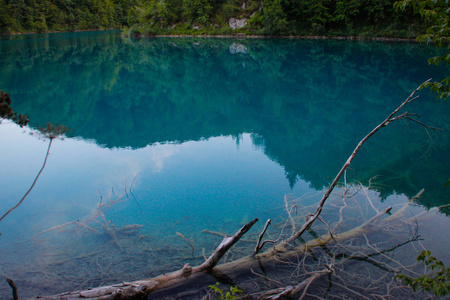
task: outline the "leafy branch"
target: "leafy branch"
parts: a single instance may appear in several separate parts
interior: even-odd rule
[[[222,300],[226,300],[239,299],[239,295],[238,297],[236,294],[244,292],[241,290],[236,286],[231,286],[229,291],[225,293],[224,292],[219,286],[219,282],[218,282],[214,285],[209,285],[208,287],[214,291],[214,292],[219,294],[219,295],[218,299]]]
[[[432,292],[437,296],[444,296],[450,294],[450,268],[446,268],[443,262],[437,259],[431,255],[431,251],[427,250],[423,250],[419,256],[417,257],[417,261],[424,263],[425,269],[426,267],[426,273],[417,278],[413,278],[403,274],[396,275],[395,278],[402,280],[416,292],[419,288],[423,291]],[[428,273],[427,271],[432,271]]]
[[[409,5],[413,8],[415,12],[421,15],[422,18],[431,25],[427,28],[426,33],[417,37],[417,41],[424,43],[433,44],[439,47],[446,47],[450,52],[450,28],[449,24],[450,16],[450,4],[448,0],[404,0],[395,2],[394,7],[397,11],[404,11]],[[447,77],[440,81],[429,82],[422,84],[421,88],[428,88],[433,92],[438,93],[438,99],[443,99],[447,100],[450,96],[450,77]],[[433,57],[428,60],[429,64],[439,65],[442,61],[448,67],[450,64],[450,53],[448,52],[443,55]]]

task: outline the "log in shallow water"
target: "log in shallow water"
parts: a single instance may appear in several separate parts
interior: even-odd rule
[[[157,299],[163,294],[175,294],[180,291],[204,287],[214,281],[221,281],[225,278],[236,278],[250,273],[250,270],[257,270],[263,265],[267,269],[277,264],[281,259],[286,260],[308,252],[314,248],[335,243],[341,243],[379,231],[379,228],[390,228],[406,224],[401,219],[409,203],[392,215],[385,218],[382,217],[392,209],[390,207],[379,213],[361,225],[357,227],[342,233],[334,234],[334,239],[327,233],[318,238],[294,247],[283,242],[260,254],[247,256],[237,260],[210,268],[207,261],[199,266],[193,267],[186,265],[180,270],[158,276],[153,278],[95,288],[88,290],[66,293],[45,297],[38,297],[32,299],[45,299],[49,300],[64,299]],[[243,227],[232,237],[226,237],[209,259],[214,260],[213,256],[217,255],[218,249],[223,249],[223,245],[231,247],[230,243],[235,243],[258,220],[256,219]]]

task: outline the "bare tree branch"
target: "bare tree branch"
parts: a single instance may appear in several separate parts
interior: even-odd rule
[[[228,237],[225,237],[216,249],[214,253],[202,264],[197,268],[200,270],[208,270],[212,269],[216,265],[226,252],[230,248],[257,222],[259,218],[255,218],[254,220],[245,225],[238,231],[232,236]]]
[[[349,166],[364,143],[379,130],[395,120],[398,120],[396,115],[406,104],[410,103],[418,98],[418,96],[414,96],[418,91],[421,88],[419,87],[414,90],[406,100],[398,107],[382,122],[377,126],[359,142],[354,150],[332,182],[329,188],[327,189],[318,205],[316,210],[312,217],[307,220],[300,229],[287,240],[286,243],[292,243],[296,239],[302,235],[314,222],[318,218],[322,211],[324,205],[326,201],[337,184],[340,178],[344,173]],[[424,82],[430,82],[430,79]]]
[[[253,255],[254,256],[259,252],[267,241],[265,241],[261,246],[261,241],[270,224],[271,224],[271,219],[268,219],[263,230],[259,236],[256,246],[254,250]]]
[[[18,291],[17,287],[13,280],[9,278],[6,278],[7,281],[12,290],[13,300],[19,300]]]

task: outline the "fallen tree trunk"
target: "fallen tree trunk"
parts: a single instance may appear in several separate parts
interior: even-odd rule
[[[334,240],[329,233],[325,234],[318,238],[291,248],[288,251],[287,243],[282,243],[256,256],[250,255],[234,261],[216,266],[212,268],[206,267],[213,261],[213,257],[218,257],[218,252],[222,253],[225,246],[235,242],[258,220],[256,219],[243,227],[236,234],[231,237],[226,237],[209,259],[199,266],[193,267],[186,265],[181,269],[176,271],[149,279],[123,283],[109,286],[100,287],[89,290],[67,293],[46,297],[40,297],[34,299],[44,299],[48,300],[63,299],[90,299],[94,300],[109,299],[150,299],[156,299],[162,293],[168,292],[168,290],[183,290],[183,287],[204,286],[210,283],[211,280],[218,281],[223,273],[228,277],[234,278],[246,274],[252,269],[259,269],[261,265],[270,267],[277,257],[281,257],[285,260],[306,253],[312,249],[327,244],[340,243],[379,231],[379,227],[383,227],[394,226],[394,224],[403,224],[400,219],[405,211],[404,207],[392,215],[386,218],[381,218],[392,209],[390,207],[376,215],[362,225],[342,233],[334,234]],[[409,206],[408,202],[405,207]],[[153,293],[155,298],[152,297]]]

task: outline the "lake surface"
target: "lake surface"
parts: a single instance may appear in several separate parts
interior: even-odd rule
[[[306,198],[304,205],[315,204],[362,137],[383,120],[418,86],[428,78],[443,79],[446,69],[427,65],[427,59],[438,53],[435,48],[417,44],[320,40],[168,38],[127,40],[115,32],[88,32],[15,37],[0,39],[0,89],[10,94],[14,110],[29,117],[29,127],[21,128],[6,119],[0,125],[0,212],[1,216],[17,203],[29,188],[42,165],[49,142],[35,130],[49,122],[70,128],[66,138],[53,140],[47,164],[35,187],[20,206],[0,222],[0,275],[14,279],[25,297],[45,295],[154,276],[179,268],[188,260],[193,266],[202,261],[202,247],[209,254],[221,239],[201,232],[205,229],[231,234],[255,217],[262,219],[252,233],[258,234],[267,218],[282,220],[286,218],[284,196]],[[409,112],[418,113],[422,122],[445,130],[434,134],[415,123],[399,121],[388,126],[368,141],[352,164],[346,180],[372,186],[371,195],[379,206],[401,204],[425,188],[414,213],[450,203],[449,188],[444,187],[450,171],[449,102],[437,101],[435,95],[421,90],[420,98],[408,107]],[[449,234],[441,231],[449,226],[448,208],[435,215],[436,226],[423,226],[422,243],[444,262],[450,263]],[[115,240],[103,232],[105,227],[119,229],[132,224],[142,225]],[[2,278],[0,298],[11,297],[9,288]]]

